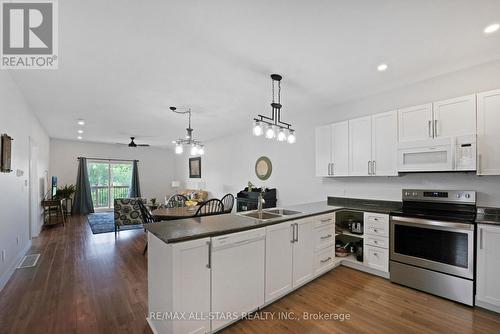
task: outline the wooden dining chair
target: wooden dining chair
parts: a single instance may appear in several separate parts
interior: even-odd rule
[[[185,202],[189,200],[188,199],[186,196],[180,194],[176,194],[174,195],[173,195],[168,199],[166,204],[165,207],[168,208],[182,207],[186,206]]]
[[[139,203],[139,205],[143,223],[143,227],[146,224],[154,223],[156,221],[155,220],[151,213],[146,206],[141,200]],[[145,247],[143,251],[143,255],[145,255],[147,251],[148,247],[148,244],[146,240],[146,244]]]
[[[234,196],[231,194],[226,194],[221,200],[224,206],[224,212],[227,213],[231,213],[234,205],[234,200],[235,202]]]
[[[207,201],[199,207],[194,216],[196,217],[203,216],[214,215],[223,214],[224,212],[224,205],[221,200],[217,199],[212,199]]]

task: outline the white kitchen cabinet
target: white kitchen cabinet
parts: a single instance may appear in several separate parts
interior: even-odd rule
[[[388,249],[384,249],[379,247],[375,247],[365,244],[363,249],[364,255],[364,261],[366,265],[374,269],[384,272],[389,272],[389,254]]]
[[[178,314],[185,312],[187,317],[191,314],[201,314],[208,315],[210,311],[211,295],[211,275],[209,263],[209,250],[210,238],[205,238],[173,244],[167,244],[148,232],[148,293],[149,313],[159,313],[163,315],[167,312],[174,312]],[[157,333],[205,333],[210,332],[210,321],[208,317],[179,320],[165,318],[155,319],[151,317],[147,320]]]
[[[349,133],[348,135],[349,128],[348,121],[333,123],[331,127],[332,129],[332,176],[347,176],[349,171],[349,162],[348,158],[349,150]]]
[[[363,250],[364,254],[364,264],[369,267],[384,272],[389,272],[389,215],[377,213],[365,212],[364,215],[364,246]]]
[[[476,295],[476,305],[487,308],[500,313],[500,256],[500,226],[482,224],[478,224],[477,260]]]
[[[500,90],[495,90],[481,93],[477,95],[477,152],[478,156],[477,175],[500,175]]]
[[[316,176],[348,176],[348,122],[346,121],[318,127],[316,129]]]
[[[367,176],[372,174],[372,134],[371,136],[372,129],[372,117],[368,116],[351,120],[348,121],[349,127],[349,176]]]
[[[332,125],[328,125],[324,126],[316,127],[316,176],[322,177],[331,175],[332,151]]]
[[[399,128],[399,142],[408,142],[424,140],[433,138],[433,120],[432,103],[410,107],[398,110]]]
[[[286,222],[266,227],[266,260],[265,283],[265,301],[266,303],[276,299],[284,295],[292,289],[293,285],[293,236],[294,238],[292,224],[295,222]]]
[[[434,138],[445,137],[451,137],[465,135],[472,135],[476,133],[476,95],[469,95],[461,97],[450,99],[433,103],[433,124]]]
[[[315,235],[313,227],[313,221],[308,219],[295,221],[295,240],[293,244],[293,287],[299,286],[312,279],[314,272],[313,263],[314,261]]]
[[[371,143],[372,151],[371,159],[373,164],[372,169],[372,175],[383,176],[398,176],[397,165],[398,122],[397,111],[392,111],[373,115],[372,118],[372,139]]]

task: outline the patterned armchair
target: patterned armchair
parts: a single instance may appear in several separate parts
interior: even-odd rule
[[[140,202],[146,204],[146,199],[136,198],[121,198],[119,199],[114,199],[114,212],[115,230],[115,234],[120,228],[120,226],[129,225],[139,225],[143,224],[143,219]]]

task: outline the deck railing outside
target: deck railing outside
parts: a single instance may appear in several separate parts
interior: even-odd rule
[[[93,203],[95,208],[103,208],[112,207],[115,198],[127,198],[129,195],[129,186],[114,186],[110,188],[107,186],[91,186],[91,194]],[[111,200],[109,197],[111,194]]]

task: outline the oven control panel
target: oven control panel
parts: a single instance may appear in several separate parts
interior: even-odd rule
[[[403,201],[419,201],[440,202],[455,203],[459,203],[476,204],[476,192],[467,190],[434,190],[412,189],[403,189],[402,193],[402,197]]]

